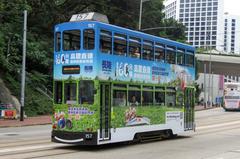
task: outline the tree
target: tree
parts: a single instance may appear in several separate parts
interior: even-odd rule
[[[56,24],[69,21],[71,15],[86,12],[98,12],[107,15],[111,24],[137,30],[139,17],[140,0],[82,0],[80,1],[74,0],[12,0],[2,0],[0,4],[0,75],[4,74],[5,81],[9,84],[9,87],[17,97],[19,94],[21,65],[22,55],[22,39],[23,17],[23,10],[28,10],[27,39],[26,69],[27,73],[26,83],[28,91],[32,94],[26,94],[26,105],[28,106],[27,110],[34,112],[32,107],[38,107],[42,109],[45,98],[41,104],[33,100],[38,99],[39,93],[35,89],[42,86],[49,86],[50,91],[52,84],[53,38],[53,29]],[[184,40],[184,27],[175,20],[164,20],[164,14],[162,13],[163,5],[163,0],[152,0],[143,3],[142,28],[169,26],[177,26],[177,29],[165,30],[152,30],[147,33],[153,34],[153,35],[166,37],[175,40]],[[36,110],[42,113],[44,111]],[[48,101],[45,105],[49,105]]]

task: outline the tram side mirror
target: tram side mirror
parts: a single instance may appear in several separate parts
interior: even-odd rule
[[[95,94],[97,94],[97,89],[94,89],[93,92]]]

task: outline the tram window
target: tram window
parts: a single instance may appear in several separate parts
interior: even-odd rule
[[[167,92],[166,95],[166,106],[175,106],[176,104],[176,93],[174,92]]]
[[[156,105],[162,105],[162,107],[165,103],[165,92],[155,92],[155,101]]]
[[[168,47],[166,55],[166,62],[170,64],[175,64],[175,55],[176,53],[174,48],[172,47]]]
[[[114,37],[114,53],[115,55],[119,55],[126,56],[127,50],[127,46],[126,35],[119,34],[115,34]]]
[[[68,104],[76,104],[76,91],[77,93],[76,88],[77,87],[76,83],[65,83],[64,88],[64,95],[65,103]]]
[[[67,51],[76,50],[80,50],[80,30],[67,30],[69,31],[64,31],[63,34],[63,50]]]
[[[130,37],[129,42],[129,56],[135,58],[140,58],[141,56],[141,42],[140,44],[141,40],[140,39],[132,37]]]
[[[127,95],[126,91],[114,90],[113,93],[113,105],[116,106],[126,106],[127,102],[126,104],[127,99]]]
[[[56,104],[61,104],[62,102],[62,82],[60,81],[56,81],[54,87],[55,92],[54,101]]]
[[[180,48],[177,52],[177,64],[180,65],[184,65],[184,59],[185,61],[184,54],[184,50],[180,50]]]
[[[176,106],[182,107],[184,102],[184,95],[182,94],[178,94],[177,99],[178,105]]]
[[[151,86],[143,86],[143,88],[145,91],[148,90],[153,90],[153,87]]]
[[[112,50],[112,36],[111,32],[103,30],[101,30],[100,37],[100,49],[102,53],[105,53],[110,54]]]
[[[175,92],[176,90],[176,88],[174,87],[168,87],[167,86],[166,91],[171,92]]]
[[[142,94],[142,100],[141,98],[142,102],[142,105],[146,106],[147,105],[152,105],[153,103],[153,92],[149,91],[143,91]]]
[[[140,103],[141,96],[141,92],[139,91],[129,91],[128,94],[128,100],[129,106],[138,106]]]
[[[135,89],[140,90],[141,88],[141,86],[139,85],[129,85],[129,89],[134,89],[137,90]]]
[[[165,87],[155,87],[155,90],[162,91],[166,90],[165,89]]]
[[[144,41],[143,48],[143,59],[148,60],[153,60],[153,42],[148,41]]]
[[[61,45],[61,33],[60,32],[56,32],[55,35],[55,51],[58,52],[60,51]]]
[[[79,86],[79,103],[82,104],[93,104],[94,102],[94,85],[93,81],[80,81]]]
[[[94,49],[95,45],[95,34],[93,29],[86,29],[86,31],[85,29],[83,33],[84,39],[84,49],[86,50],[90,50]]]
[[[127,85],[125,84],[114,84],[113,87],[117,89],[126,89],[127,87]]]
[[[188,66],[193,67],[194,65],[194,56],[192,55],[186,54],[186,66]]]
[[[164,54],[164,49],[156,47],[155,50],[155,61],[162,62],[164,62],[164,56],[165,52]]]

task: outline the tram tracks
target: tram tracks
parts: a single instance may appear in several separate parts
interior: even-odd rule
[[[194,135],[202,135],[216,133],[222,134],[221,133],[237,129],[240,129],[240,121],[239,121],[233,120],[235,121],[221,123],[208,125],[202,126],[196,128],[196,133]]]
[[[46,158],[50,158],[52,156],[60,156],[66,154],[75,153],[80,152],[74,149],[64,148],[64,146],[61,147],[57,147],[45,148],[35,149],[29,150],[15,151],[8,153],[1,153],[0,151],[0,158],[3,159],[20,159],[37,158],[42,158],[40,157]]]
[[[31,135],[29,139],[27,136],[13,136],[13,138],[10,136],[4,137],[7,133],[3,134],[3,132],[0,136],[0,159],[19,159],[24,158],[22,159],[35,158],[59,158],[62,156],[71,156],[82,151],[85,153],[91,153],[91,151],[87,150],[86,147],[82,147],[53,143],[50,142],[50,137],[45,134],[42,136],[40,135],[35,137]],[[198,121],[200,126],[197,127],[195,133],[190,133],[189,137],[190,136],[194,138],[195,137],[202,136],[207,135],[205,136],[216,134],[214,135],[227,136],[234,136],[239,137],[240,135],[236,134],[232,134],[231,131],[238,129],[240,130],[240,122],[238,119],[232,120],[228,118],[228,120],[222,120],[218,119],[214,122],[211,122],[216,119],[210,117],[209,123],[206,119],[199,119]],[[186,138],[187,141],[188,135],[181,136],[175,138],[177,139]],[[172,141],[176,139],[171,139]]]
[[[34,145],[45,144],[50,143],[50,139],[45,139],[43,140],[39,140],[35,141],[31,140],[27,141],[22,141],[7,143],[0,144],[0,149],[11,148],[17,147],[20,146],[25,146]]]

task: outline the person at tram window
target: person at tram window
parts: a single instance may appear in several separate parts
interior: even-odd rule
[[[135,49],[133,55],[135,57],[140,58],[140,51],[138,47],[136,48]]]
[[[133,106],[138,106],[139,104],[137,100],[136,101],[136,96],[134,94],[131,99],[130,105]]]
[[[124,47],[120,46],[117,46],[117,50],[116,51],[118,55],[125,55],[126,54],[124,50]]]
[[[160,52],[159,54],[155,55],[155,61],[162,62],[164,62],[164,54],[163,56]]]

